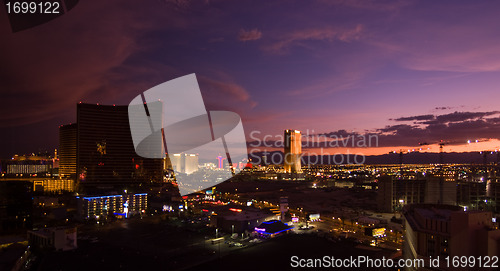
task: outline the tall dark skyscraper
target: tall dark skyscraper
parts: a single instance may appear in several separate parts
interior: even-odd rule
[[[285,172],[290,173],[298,173],[302,172],[301,167],[301,151],[302,153],[301,144],[301,132],[297,130],[284,130],[284,168]]]
[[[77,124],[62,126],[60,131],[61,139],[61,156],[66,151],[70,158],[74,131],[76,129],[76,164],[75,168],[78,191],[87,194],[99,194],[111,192],[122,192],[127,189],[131,192],[146,191],[148,184],[162,182],[162,169],[163,161],[159,159],[151,159],[143,158],[137,155],[134,148],[130,131],[127,106],[102,105],[78,103],[77,108]],[[67,159],[69,165],[72,159]]]

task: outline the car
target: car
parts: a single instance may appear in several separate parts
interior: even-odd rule
[[[304,226],[298,229],[303,230],[309,230],[315,228],[314,226],[310,225],[309,226],[305,227],[307,226]]]

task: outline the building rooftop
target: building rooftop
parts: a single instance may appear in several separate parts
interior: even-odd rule
[[[452,213],[458,210],[442,209],[440,209],[432,207],[430,208],[425,208],[427,209],[421,208],[416,208],[415,207],[414,212],[422,216],[423,217],[430,219],[440,220],[444,220],[445,221],[450,219]]]
[[[227,213],[223,215],[225,219],[230,220],[240,221],[253,220],[266,218],[270,216],[268,213],[260,211],[252,211],[244,210],[241,212],[237,212]]]
[[[287,231],[293,229],[293,227],[291,227],[278,220],[269,220],[271,221],[266,221],[261,223],[258,227],[255,228],[256,231],[263,234],[275,234]]]

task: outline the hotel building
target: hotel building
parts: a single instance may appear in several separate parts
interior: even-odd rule
[[[72,250],[77,248],[77,227],[53,227],[51,228],[45,228],[38,230],[29,230],[27,233],[27,237],[29,245],[36,249],[45,250],[65,251]]]
[[[104,196],[86,197],[77,197],[78,204],[77,205],[77,211],[80,218],[84,220],[93,220],[106,219],[110,216],[128,217],[128,216],[136,214],[144,213],[148,205],[147,201],[148,197],[147,193],[142,193],[140,194],[108,195]]]
[[[162,182],[163,170],[163,161],[159,159],[149,159],[138,156],[135,151],[129,125],[128,106],[103,105],[79,103],[77,107],[77,123],[60,127],[61,176],[75,176],[78,192],[82,194],[93,195],[116,193],[126,190],[137,191],[146,190],[147,184]]]
[[[181,153],[179,154],[174,154],[171,160],[172,167],[175,172],[185,173],[186,174],[190,174],[198,170],[198,166],[199,164],[198,159],[198,155],[196,154],[189,154]]]
[[[302,173],[301,164],[301,156],[302,152],[301,137],[301,132],[297,130],[284,130],[284,169],[286,173]]]
[[[77,148],[77,124],[70,124],[68,125],[61,125],[59,128],[59,176],[63,178],[68,178],[76,180],[76,170]]]

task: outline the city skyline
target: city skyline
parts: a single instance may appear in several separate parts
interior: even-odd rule
[[[76,0],[7,2],[0,9],[0,143],[0,270],[124,270],[147,269],[188,270],[289,270],[297,267],[388,270],[474,270],[499,267],[500,245],[500,46],[498,14],[500,1],[334,0],[276,0],[272,1],[184,0],[139,1],[113,0],[96,3]]]
[[[7,143],[0,153],[1,158],[9,158],[13,155],[57,148],[57,126],[77,121],[74,106],[78,102],[125,105],[135,96],[156,84],[193,72],[198,75],[207,110],[232,110],[242,117],[248,140],[250,131],[260,131],[264,135],[276,135],[288,127],[303,131],[314,130],[319,134],[340,133],[376,134],[380,136],[380,146],[361,149],[365,155],[380,154],[403,147],[415,147],[426,141],[430,152],[439,152],[438,140],[453,142],[444,151],[478,151],[499,148],[500,125],[498,108],[495,102],[500,96],[497,90],[500,58],[497,46],[495,2],[472,3],[464,1],[429,3],[412,1],[378,2],[313,1],[307,4],[299,2],[276,2],[257,5],[249,2],[199,1],[146,2],[139,8],[131,2],[108,2],[98,9],[88,3],[80,3],[71,13],[29,30],[12,33],[8,24],[1,24],[0,31],[5,41],[1,46],[6,69],[0,71],[3,97],[0,117],[2,141]],[[479,144],[466,144],[467,140],[480,140]],[[342,147],[325,151],[346,152]],[[8,21],[2,11],[0,20]]]

